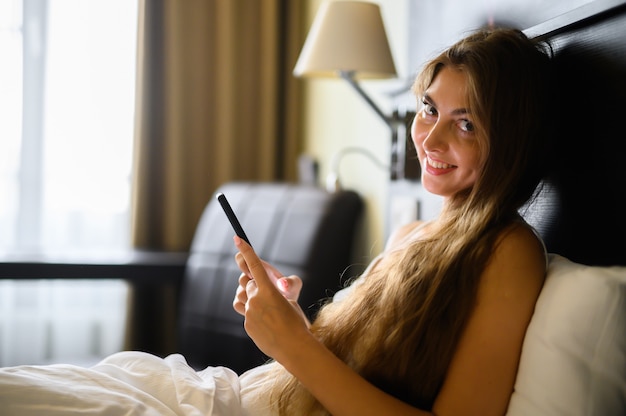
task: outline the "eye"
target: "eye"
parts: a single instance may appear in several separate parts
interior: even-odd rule
[[[457,124],[462,131],[470,133],[475,131],[475,129],[474,124],[470,121],[466,119],[461,119],[463,120],[459,120]]]
[[[436,108],[427,101],[424,99],[422,99],[421,106],[421,111],[426,115],[433,116],[437,116],[437,112]]]

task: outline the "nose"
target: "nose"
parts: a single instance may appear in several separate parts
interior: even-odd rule
[[[438,121],[430,126],[423,140],[422,145],[425,151],[430,152],[439,150],[440,151],[444,149],[447,145],[446,136],[444,127],[439,119]]]

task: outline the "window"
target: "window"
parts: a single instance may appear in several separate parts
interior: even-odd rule
[[[129,247],[129,217],[135,78],[137,2],[130,0],[0,0],[0,152],[0,252],[15,253],[124,250]],[[82,362],[117,351],[122,348],[126,311],[127,286],[121,281],[0,281],[0,366],[70,360]]]
[[[18,1],[0,0],[0,58],[3,63],[0,67],[0,138],[0,194],[0,226],[0,247],[5,248],[16,240],[15,219],[16,221],[18,191],[17,186],[17,180],[19,169],[19,155],[21,135],[22,79],[22,39],[20,27],[21,15]]]
[[[34,251],[84,249],[123,249],[129,247],[129,211],[134,107],[137,3],[127,0],[0,0],[0,109],[0,200],[5,201],[0,206],[0,248],[4,251]]]

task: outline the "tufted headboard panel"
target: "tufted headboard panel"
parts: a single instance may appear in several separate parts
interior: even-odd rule
[[[525,31],[530,36],[549,40],[555,51],[555,92],[557,101],[552,113],[556,119],[555,146],[551,156],[551,168],[536,199],[520,212],[540,232],[550,252],[559,254],[577,262],[589,265],[626,265],[626,1],[597,1]]]

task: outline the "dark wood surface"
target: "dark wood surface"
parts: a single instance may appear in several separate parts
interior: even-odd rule
[[[127,252],[96,254],[86,253],[44,254],[0,254],[0,279],[120,279],[128,281],[133,284],[164,284],[169,283],[178,284],[182,282],[188,253],[169,252],[129,251]]]

